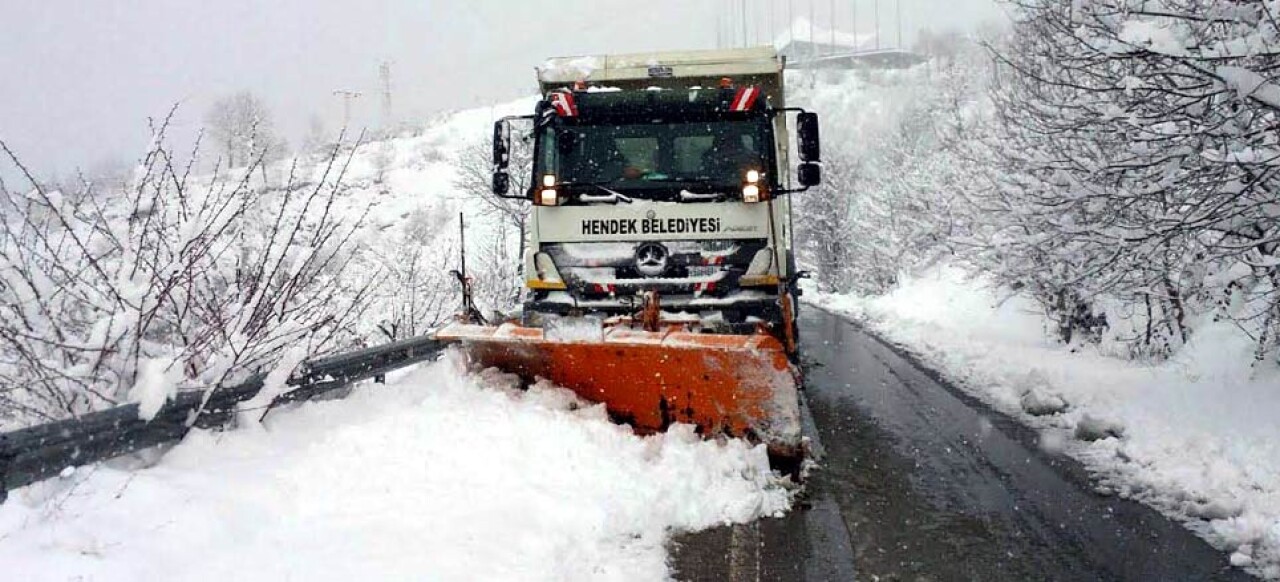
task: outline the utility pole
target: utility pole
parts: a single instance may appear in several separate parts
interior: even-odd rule
[[[715,25],[716,33],[716,48],[718,49],[723,48],[722,37],[723,28],[722,23],[722,17],[717,10]]]
[[[724,10],[718,10],[718,17],[720,21],[720,30],[723,37],[723,48],[732,48],[733,44],[732,23],[732,14],[733,0],[722,0],[721,4],[723,4]]]
[[[772,45],[776,37],[775,32],[775,6],[773,0],[765,0],[768,15],[767,20],[768,43]]]
[[[350,90],[334,90],[333,95],[342,97],[344,109],[343,110],[343,128],[347,128],[350,120],[351,102],[354,99],[359,97],[363,94],[361,92]]]
[[[814,25],[815,17],[814,2],[817,0],[809,0],[810,11],[809,28],[810,56],[809,72],[810,74],[810,88],[816,87],[817,55],[817,49],[814,34]]]
[[[852,29],[854,48],[855,53],[859,48],[858,38],[857,9],[858,4],[857,0],[852,3]]]
[[[725,12],[726,48],[736,48],[739,44],[737,28],[737,23],[734,22],[736,18],[737,2],[734,0],[727,0],[727,8]]]
[[[380,65],[379,70],[382,92],[381,108],[382,120],[382,125],[384,130],[388,129],[393,125],[392,106],[391,61],[383,61]]]
[[[875,49],[880,50],[880,36],[879,5],[879,0],[874,0],[874,13],[875,35]]]
[[[814,29],[815,13],[814,4],[815,0],[809,0],[810,9],[809,30],[809,40],[810,44],[811,60],[816,60],[816,55],[817,51],[816,42],[814,36]]]
[[[897,34],[897,48],[903,48],[902,41],[902,33],[901,0],[895,0],[896,12]]]
[[[794,18],[794,0],[788,0],[788,7],[787,38],[788,45],[794,46],[794,27],[795,23]]]

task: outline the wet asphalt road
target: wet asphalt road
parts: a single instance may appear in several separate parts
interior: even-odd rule
[[[680,537],[672,542],[673,569],[680,580],[856,580],[955,581],[1041,580],[1088,581],[1125,580],[1161,581],[1254,580],[1228,566],[1226,557],[1176,523],[1137,503],[1094,493],[1084,469],[1074,461],[1039,449],[1035,432],[980,404],[846,321],[810,307],[803,311],[801,331],[806,367],[805,394],[814,432],[825,454],[821,468],[810,477],[801,508],[777,518]]]

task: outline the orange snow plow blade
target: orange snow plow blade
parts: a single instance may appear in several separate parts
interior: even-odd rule
[[[797,459],[802,456],[797,378],[780,341],[765,333],[746,335],[719,335],[689,332],[673,328],[652,332],[617,326],[606,328],[589,338],[548,338],[543,329],[506,324],[497,327],[454,323],[436,333],[439,340],[460,342],[474,367],[492,367],[521,376],[527,382],[541,377],[573,391],[586,400],[603,403],[614,418],[631,424],[641,431],[660,431],[677,422],[696,425],[702,435],[728,435],[765,443],[774,458]]]

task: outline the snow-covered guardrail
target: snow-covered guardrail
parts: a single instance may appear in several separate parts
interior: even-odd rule
[[[239,384],[215,389],[206,396],[205,391],[186,391],[176,394],[150,421],[140,418],[138,404],[129,404],[69,419],[30,427],[0,434],[0,502],[4,501],[7,491],[57,475],[68,467],[89,464],[145,448],[179,440],[192,428],[221,428],[235,417],[238,403],[251,399],[263,386],[263,376],[258,376]],[[271,405],[307,399],[371,378],[379,378],[388,372],[435,357],[443,347],[441,342],[428,335],[303,362],[286,382],[292,388],[276,397]]]

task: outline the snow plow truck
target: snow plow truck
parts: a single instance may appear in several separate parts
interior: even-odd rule
[[[523,270],[527,287],[520,317],[503,322],[484,322],[476,311],[439,331],[436,337],[460,343],[474,365],[517,373],[528,382],[542,377],[606,407],[612,417],[644,431],[662,431],[675,422],[693,424],[703,436],[728,435],[766,444],[775,467],[793,471],[804,457],[800,418],[796,299],[798,291],[789,195],[819,184],[821,173],[817,114],[784,106],[784,63],[770,46],[744,49],[553,58],[537,70],[542,95],[532,115],[505,118],[494,123],[492,191],[499,196],[526,199],[532,204]],[[532,140],[532,174],[524,191],[510,192],[513,127],[517,139]]]

